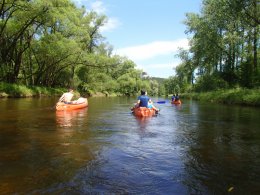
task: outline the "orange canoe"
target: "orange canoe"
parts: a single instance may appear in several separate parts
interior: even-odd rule
[[[173,101],[170,103],[177,105],[177,104],[181,104],[181,100],[176,100],[178,101]]]
[[[72,110],[84,108],[88,106],[88,103],[87,98],[80,98],[79,100],[75,101],[73,101],[75,102],[70,104],[66,104],[63,102],[58,102],[56,105],[56,109],[57,111]]]
[[[135,116],[143,117],[152,116],[156,114],[156,111],[153,109],[148,108],[144,107],[139,107],[137,108],[133,108],[132,110]]]

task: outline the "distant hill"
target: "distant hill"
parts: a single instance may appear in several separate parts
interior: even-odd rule
[[[165,78],[153,77],[149,77],[154,80],[155,80],[160,84],[165,83],[163,82],[167,79]]]

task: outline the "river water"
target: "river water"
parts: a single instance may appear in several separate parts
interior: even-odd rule
[[[137,118],[132,115],[129,108],[134,104],[136,98],[118,97],[109,98],[100,97],[96,98],[89,98],[89,108],[66,112],[56,112],[54,106],[57,98],[0,99],[0,194],[159,194],[260,194],[260,108],[255,108],[230,105],[203,104],[192,100],[184,100],[181,106],[171,105],[168,100],[165,104],[154,104],[161,109],[157,116],[146,118]]]

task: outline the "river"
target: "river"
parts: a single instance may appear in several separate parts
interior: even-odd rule
[[[186,194],[260,194],[260,112],[259,108],[196,102],[191,100],[184,100],[181,106],[171,105],[168,100],[165,104],[154,104],[161,109],[157,116],[139,119],[132,115],[129,108],[134,104],[136,98],[119,97],[107,98],[103,97],[89,98],[89,108],[67,112],[56,112],[54,108],[57,98],[44,98],[0,99],[0,194],[175,194],[179,195]],[[159,101],[155,97],[154,102]]]

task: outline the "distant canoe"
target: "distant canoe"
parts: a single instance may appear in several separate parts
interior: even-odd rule
[[[170,103],[173,104],[177,105],[182,103],[181,100],[177,100],[176,102],[175,100]]]
[[[59,111],[72,110],[84,108],[88,106],[88,103],[87,98],[80,98],[76,101],[74,101],[74,103],[69,104],[62,102],[58,102],[56,105],[56,110]]]

